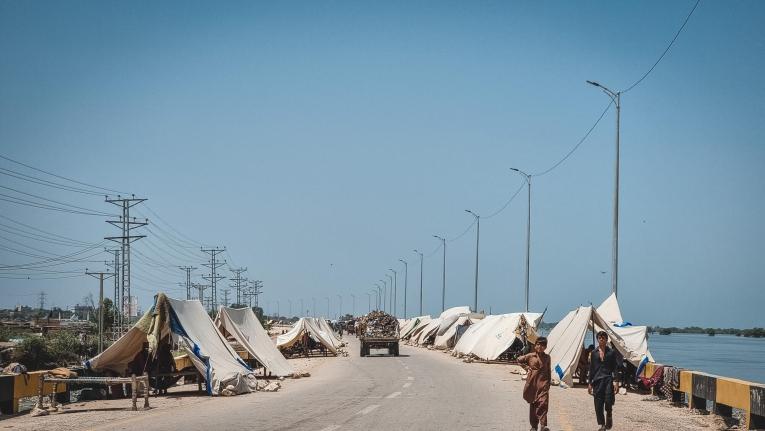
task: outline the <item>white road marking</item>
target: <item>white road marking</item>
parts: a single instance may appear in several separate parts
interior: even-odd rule
[[[411,386],[412,383],[410,382],[406,383],[403,386],[403,388],[407,388]]]
[[[333,431],[338,429],[341,427],[338,425],[331,425],[326,427],[319,431]]]
[[[414,380],[414,377],[410,376],[409,377],[408,375],[407,380]]]
[[[399,396],[400,394],[401,396],[401,392],[395,392],[385,397],[388,399],[394,398]]]
[[[371,412],[377,408],[381,406],[379,405],[371,405],[358,412],[358,414],[363,415],[365,415]]]

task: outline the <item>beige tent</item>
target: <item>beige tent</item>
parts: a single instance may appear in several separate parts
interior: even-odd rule
[[[418,338],[420,333],[426,328],[432,319],[430,316],[425,316],[420,318],[420,322],[408,333],[406,337],[408,340],[408,344],[416,343],[417,338]]]
[[[277,337],[277,348],[281,350],[288,348],[301,341],[304,335],[308,336],[314,341],[323,345],[333,354],[337,354],[337,348],[332,336],[322,329],[320,322],[316,319],[308,317],[304,317],[299,319],[288,332]]]
[[[466,314],[461,315],[456,315],[450,316],[448,320],[449,324],[444,324],[448,322],[442,322],[433,344],[436,349],[441,349],[443,350],[448,349],[454,346],[454,339],[459,327],[472,324],[470,316]]]
[[[224,389],[231,385],[236,393],[244,393],[254,391],[256,381],[251,369],[243,362],[218,330],[199,301],[195,300],[177,300],[169,298],[163,292],[155,295],[155,304],[130,330],[102,353],[84,363],[85,367],[97,372],[109,371],[121,375],[126,375],[129,364],[142,349],[144,343],[149,342],[149,356],[155,356],[160,343],[171,343],[185,350],[194,367],[205,377],[208,395],[217,395]]]
[[[542,313],[510,313],[506,314],[487,316],[482,320],[467,329],[454,348],[454,355],[471,355],[484,360],[495,360],[511,347],[517,338],[522,341],[524,336],[533,342],[537,337],[536,328],[542,317]]]
[[[551,366],[554,375],[570,386],[573,384],[573,376],[583,349],[584,339],[588,330],[594,326],[601,328],[608,333],[610,341],[623,357],[635,366],[639,366],[641,361],[645,360],[645,355],[628,347],[625,341],[605,320],[592,306],[585,306],[571,311],[555,326],[548,336],[548,346],[546,351],[551,357]]]
[[[400,328],[399,334],[401,339],[406,339],[410,336],[412,331],[423,322],[426,317],[429,321],[430,316],[417,316],[419,317],[414,317],[404,321]]]
[[[441,322],[441,318],[437,318],[429,321],[427,325],[419,333],[414,343],[418,345],[422,345],[429,344],[434,337],[437,332]]]
[[[273,376],[288,376],[294,373],[292,368],[271,339],[260,323],[257,317],[250,308],[242,308],[236,309],[221,306],[215,321],[216,325],[222,333],[230,335]]]

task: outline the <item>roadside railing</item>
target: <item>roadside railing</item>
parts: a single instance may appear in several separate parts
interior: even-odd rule
[[[733,417],[733,408],[745,411],[745,422],[740,429],[765,429],[765,385],[738,379],[719,376],[701,372],[681,369],[679,373],[679,384],[672,394],[672,402],[687,404],[689,408],[708,411],[708,402],[712,403],[712,413],[726,417]],[[643,371],[643,376],[648,378],[652,376],[655,370],[665,365],[653,363],[648,363]]]

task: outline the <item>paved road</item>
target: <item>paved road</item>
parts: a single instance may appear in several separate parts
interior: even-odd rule
[[[359,344],[351,336],[348,357],[329,358],[312,370],[312,377],[295,381],[287,380],[284,390],[274,393],[257,393],[234,397],[195,398],[196,402],[173,408],[141,412],[129,418],[109,421],[93,429],[102,430],[124,429],[148,431],[172,429],[218,431],[233,429],[334,431],[353,430],[528,430],[527,407],[521,396],[523,383],[518,375],[510,373],[510,366],[500,365],[466,364],[446,354],[402,345],[400,357],[359,357]],[[614,429],[645,430],[692,430],[709,426],[689,414],[688,409],[673,408],[641,401],[643,395],[631,394],[620,398],[617,402]],[[584,389],[564,389],[552,387],[549,423],[551,430],[578,430],[597,429],[593,415],[592,399]]]
[[[175,409],[171,414],[145,415],[110,424],[109,429],[164,430],[168,429],[201,430],[242,428],[260,430],[418,430],[511,429],[526,430],[526,407],[517,390],[513,391],[506,381],[519,379],[498,369],[488,370],[483,367],[470,367],[447,355],[402,345],[400,357],[358,357],[358,342],[351,338],[348,357],[331,358],[314,371],[312,377],[291,383],[285,390],[274,393],[259,393],[237,397],[212,399],[208,402]]]

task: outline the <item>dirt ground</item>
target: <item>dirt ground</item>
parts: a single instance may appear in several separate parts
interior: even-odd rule
[[[111,422],[142,415],[167,414],[176,408],[212,402],[213,398],[197,391],[197,384],[193,383],[170,388],[167,395],[155,396],[150,397],[150,410],[146,411],[142,409],[143,399],[138,400],[139,411],[131,411],[132,402],[129,398],[119,399],[77,402],[64,405],[60,407],[58,412],[45,416],[33,417],[27,412],[12,416],[6,415],[0,416],[0,430],[10,430],[31,431],[44,430],[48,431],[98,428]],[[312,373],[324,363],[333,357],[289,358],[289,363],[293,366],[296,373]],[[288,391],[295,385],[299,385],[302,380],[311,379],[308,377],[299,379],[285,379],[280,382],[282,386],[281,391]],[[271,394],[263,391],[239,396],[240,397],[266,397]],[[46,397],[46,407],[49,401]]]

